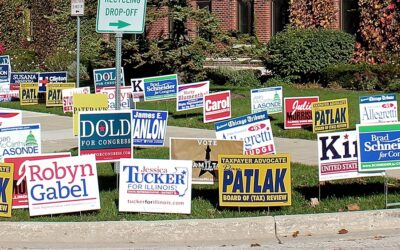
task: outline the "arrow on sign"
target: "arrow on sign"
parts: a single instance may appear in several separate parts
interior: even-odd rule
[[[119,29],[126,27],[130,25],[132,25],[128,23],[120,20],[117,21],[119,22],[113,22],[109,23],[109,26],[114,26],[118,28]]]

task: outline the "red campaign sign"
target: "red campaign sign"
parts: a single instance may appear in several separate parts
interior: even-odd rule
[[[58,158],[69,157],[72,155],[69,153],[55,153],[53,154],[34,155],[30,156],[21,156],[4,158],[5,163],[14,163],[14,173],[13,177],[14,177],[13,189],[12,208],[28,208],[28,197],[25,174],[26,174],[24,162],[29,161],[48,159],[53,159]]]
[[[205,95],[204,96],[203,117],[204,123],[217,121],[231,118],[231,98],[230,91],[225,91],[221,92],[213,93]]]
[[[296,97],[284,98],[284,128],[287,129],[300,128],[306,126],[312,125],[312,118],[311,103],[319,101],[319,97],[316,96],[312,97]]]

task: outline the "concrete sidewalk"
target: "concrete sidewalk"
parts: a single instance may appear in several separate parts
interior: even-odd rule
[[[318,249],[322,249],[325,245],[318,245],[318,239],[325,238],[329,242],[341,237],[339,231],[346,230],[347,237],[350,241],[362,233],[373,237],[377,235],[383,237],[381,232],[390,232],[391,237],[398,240],[400,226],[400,210],[378,210],[376,211],[348,212],[308,215],[270,216],[243,218],[211,219],[206,220],[198,219],[160,221],[130,221],[108,222],[59,222],[55,223],[47,222],[2,222],[0,229],[0,246],[16,248],[141,248],[207,248],[226,247],[231,248],[243,246],[251,249],[250,243],[269,248],[276,248],[307,246],[311,240]],[[400,245],[400,241],[396,241],[391,244]],[[345,242],[344,246],[351,244]],[[355,244],[360,248],[364,246]],[[337,246],[341,246],[338,242]]]

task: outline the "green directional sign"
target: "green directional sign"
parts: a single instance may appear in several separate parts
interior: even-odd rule
[[[98,0],[98,4],[96,24],[96,32],[101,33],[143,33],[144,31],[146,10],[146,0]]]

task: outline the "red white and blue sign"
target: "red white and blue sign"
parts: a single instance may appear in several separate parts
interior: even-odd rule
[[[43,73],[39,73],[39,92],[46,92],[46,88],[47,84],[56,83],[66,83],[67,81],[67,72],[41,72]]]
[[[358,157],[359,171],[380,171],[394,169],[400,169],[400,123],[387,123],[385,124],[367,124],[365,125],[357,124],[358,140]]]
[[[203,122],[205,123],[218,121],[231,118],[231,94],[229,90],[228,91],[224,91],[206,94],[203,100],[204,104],[203,111]]]
[[[94,76],[95,92],[100,92],[101,89],[105,87],[115,87],[116,85],[116,68],[106,68],[104,69],[94,69],[93,72]],[[121,67],[121,85],[124,86],[125,84],[123,67]]]
[[[94,154],[93,155],[82,156],[61,158],[30,161],[25,163],[30,216],[34,216],[76,212],[91,210],[96,210],[100,209],[100,202],[98,180],[96,162]]]
[[[18,126],[22,124],[22,112],[18,110],[11,110],[7,111],[3,110],[5,111],[0,111],[0,127],[5,127]]]
[[[228,120],[215,123],[216,137],[217,139],[240,140],[244,140],[244,146],[245,154],[250,155],[254,155],[271,154],[276,152],[273,138],[272,129],[268,115],[266,111],[260,112],[235,118]]]
[[[203,96],[209,93],[209,81],[205,81],[203,82],[199,82],[195,83],[185,84],[178,85],[177,96],[177,101],[176,108],[177,106],[177,111],[182,111],[199,108],[203,107]]]
[[[94,112],[79,112],[79,138],[78,155],[86,155],[95,154],[97,162],[110,162],[117,161],[122,158],[132,158],[131,111],[98,111]]]
[[[154,146],[164,146],[165,137],[167,125],[168,115],[168,111],[142,110],[132,110],[132,130],[133,146],[145,146],[149,147]]]
[[[396,94],[382,94],[384,95],[365,96],[359,97],[360,103],[359,102],[360,113],[360,124],[386,123],[387,122],[398,122],[397,103]]]
[[[19,90],[20,88],[20,83],[38,83],[39,79],[39,73],[31,72],[13,72],[11,73],[10,86],[10,90]]]

